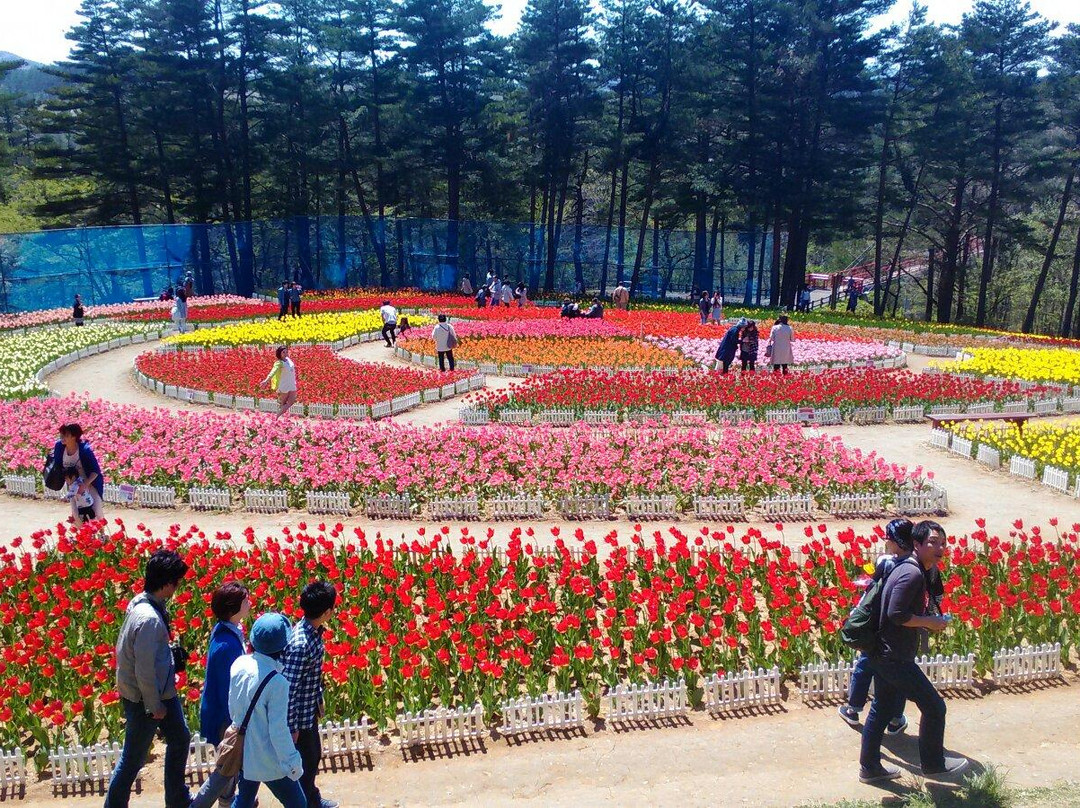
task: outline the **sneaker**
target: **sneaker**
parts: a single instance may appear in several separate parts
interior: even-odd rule
[[[890,721],[885,731],[887,735],[897,735],[903,733],[906,729],[908,725],[908,722],[905,716],[901,716],[898,721]]]
[[[901,771],[898,767],[887,764],[882,764],[876,769],[860,768],[859,781],[865,784],[880,782],[896,779],[901,776]]]
[[[840,717],[848,724],[853,727],[858,727],[860,724],[860,719],[859,712],[846,705],[842,705],[838,710]]]
[[[322,798],[320,802],[320,808],[338,808],[339,804],[335,801],[326,798]]]
[[[958,773],[962,771],[967,767],[969,762],[966,758],[958,757],[944,757],[944,768],[929,769],[923,768],[923,774],[927,776],[950,776]]]

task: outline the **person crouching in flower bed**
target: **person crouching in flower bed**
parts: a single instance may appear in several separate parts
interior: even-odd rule
[[[280,346],[276,351],[276,361],[267,377],[260,383],[260,387],[268,385],[278,393],[279,407],[277,417],[285,415],[296,402],[298,393],[296,367],[288,355],[288,346]]]
[[[74,469],[77,473],[78,482],[75,496],[71,497],[71,516],[78,526],[89,512],[80,513],[80,507],[92,507],[92,518],[100,520],[103,516],[103,500],[104,480],[102,471],[89,443],[82,439],[83,432],[79,423],[69,423],[61,426],[59,433],[60,438],[53,447],[53,462],[57,467],[65,469]],[[77,505],[83,495],[90,495],[93,505]]]
[[[740,319],[735,325],[730,327],[722,339],[715,355],[716,369],[720,369],[722,373],[726,374],[735,358],[736,352],[739,345],[741,332],[747,323],[747,319]]]

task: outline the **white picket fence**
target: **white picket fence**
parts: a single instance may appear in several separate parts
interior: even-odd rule
[[[37,478],[29,475],[5,475],[3,479],[6,492],[12,495],[27,497],[37,497]]]
[[[551,693],[533,697],[524,697],[503,701],[500,710],[504,720],[498,731],[503,735],[510,735],[555,730],[562,731],[582,728],[584,724],[584,702],[579,690],[572,693]]]
[[[993,673],[995,684],[1008,685],[1061,677],[1061,647],[1059,643],[1030,646],[1020,646],[1010,649],[1003,649],[993,654]]]
[[[477,498],[473,497],[447,497],[433,499],[429,504],[429,511],[432,519],[438,520],[451,519],[474,520],[480,518],[480,510]]]
[[[724,712],[778,704],[782,701],[780,686],[781,679],[779,669],[775,667],[768,671],[758,667],[756,672],[749,670],[738,672],[732,672],[721,675],[714,674],[704,679],[704,700],[706,709],[711,712]]]
[[[914,423],[923,421],[925,411],[923,405],[909,405],[905,406],[895,407],[892,412],[892,420],[896,423]]]
[[[398,715],[395,722],[400,734],[400,745],[402,749],[417,745],[439,744],[463,742],[481,738],[485,730],[483,719],[483,707],[479,703],[470,708],[462,707],[451,709],[440,707],[418,713],[406,712]]]
[[[367,516],[375,518],[406,519],[412,517],[412,501],[409,495],[402,495],[379,494],[364,497],[364,508]]]
[[[210,776],[216,765],[216,748],[199,734],[194,734],[191,740],[186,766],[186,773],[201,782]]]
[[[77,745],[70,747],[61,747],[49,753],[52,780],[54,785],[61,788],[78,785],[82,783],[107,781],[116,765],[121,751],[120,745],[114,742],[110,745],[103,744],[87,747]]]
[[[621,723],[647,721],[685,716],[688,710],[687,691],[685,681],[665,681],[661,683],[636,685],[620,684],[612,688],[601,698],[601,712],[608,723]]]
[[[27,771],[24,753],[19,749],[9,751],[0,748],[0,787],[7,789],[25,786],[27,782]]]
[[[306,507],[309,512],[315,514],[332,514],[347,515],[351,514],[352,506],[348,492],[324,491],[307,491],[306,496]]]
[[[951,452],[962,456],[967,459],[971,459],[973,452],[973,444],[972,440],[960,436],[954,435],[952,439],[952,444],[950,448]]]
[[[828,510],[832,515],[840,517],[867,517],[880,515],[884,511],[883,498],[880,493],[859,493],[857,494],[835,494],[830,497]]]
[[[537,496],[518,495],[507,497],[497,497],[490,500],[494,519],[543,518],[544,502],[542,498]]]
[[[190,488],[188,494],[189,504],[196,510],[230,510],[232,505],[232,495],[230,489],[206,488]]]
[[[999,468],[1001,464],[1001,460],[1000,451],[984,444],[979,444],[977,451],[976,460],[979,463],[995,469]]]
[[[799,687],[803,700],[807,702],[825,702],[846,699],[853,668],[852,662],[839,662],[835,663],[820,662],[809,664],[801,668],[799,674]]]
[[[151,508],[176,508],[176,492],[174,488],[167,486],[135,485],[135,504],[140,507]]]
[[[677,512],[676,497],[672,495],[629,497],[622,502],[628,517],[636,519],[649,520],[674,518]]]
[[[368,754],[370,749],[370,721],[365,715],[357,722],[348,719],[342,722],[325,722],[320,727],[320,738],[322,750],[321,769],[331,768],[335,760],[350,759]]]
[[[943,489],[933,485],[915,489],[902,489],[897,493],[896,502],[896,509],[902,514],[934,514],[947,512],[948,508],[947,492]]]
[[[943,449],[948,449],[953,435],[949,431],[942,429],[936,428],[931,430],[929,441],[930,446]]]
[[[1035,460],[1015,454],[1010,460],[1009,470],[1011,474],[1032,480],[1036,478]]]
[[[602,520],[611,518],[612,504],[610,495],[593,495],[589,496],[566,496],[559,499],[558,509],[566,518],[576,520],[589,520],[593,519]]]
[[[745,499],[743,495],[736,495],[732,496],[694,496],[694,503],[695,517],[700,518],[739,520],[745,520],[746,516]]]
[[[796,495],[794,496],[785,496],[767,497],[760,500],[758,508],[764,517],[771,519],[807,520],[813,518],[814,500],[810,495]]]
[[[243,491],[245,509],[249,511],[263,513],[283,512],[288,510],[288,492],[281,489],[262,489],[250,488]]]
[[[887,416],[885,407],[859,407],[852,410],[849,417],[851,423],[863,425],[884,423]]]
[[[951,656],[936,655],[932,656],[926,655],[918,657],[915,661],[923,671],[932,684],[939,690],[974,689],[974,672],[975,660],[973,652],[962,657],[955,654]]]
[[[490,420],[490,414],[488,410],[484,408],[476,408],[470,407],[460,409],[458,415],[460,423],[467,426],[475,426],[488,424]]]
[[[1062,493],[1068,493],[1069,474],[1067,470],[1062,469],[1052,466],[1045,466],[1042,475],[1042,484],[1059,491]]]

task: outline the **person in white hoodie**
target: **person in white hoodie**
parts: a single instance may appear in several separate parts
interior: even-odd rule
[[[240,720],[246,716],[259,688],[263,687],[251,715],[244,737],[242,769],[233,808],[253,808],[260,786],[264,782],[284,808],[307,808],[307,800],[299,781],[303,773],[303,763],[288,726],[289,682],[283,674],[282,657],[289,640],[291,625],[283,615],[271,612],[263,615],[252,626],[250,637],[253,653],[236,659],[230,670],[229,715]]]
[[[436,325],[433,329],[432,336],[434,340],[438,356],[439,370],[445,372],[447,359],[449,363],[449,368],[451,372],[455,370],[455,363],[453,352],[459,341],[453,326],[449,323],[445,314],[440,314]]]

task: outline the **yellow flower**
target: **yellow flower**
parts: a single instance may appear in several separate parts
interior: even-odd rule
[[[377,331],[382,327],[382,319],[377,309],[358,312],[343,312],[321,313],[283,320],[272,318],[225,325],[176,335],[164,341],[169,344],[184,345],[226,346],[307,343],[330,343],[361,333]],[[433,318],[410,314],[410,325],[417,326],[433,323]]]

